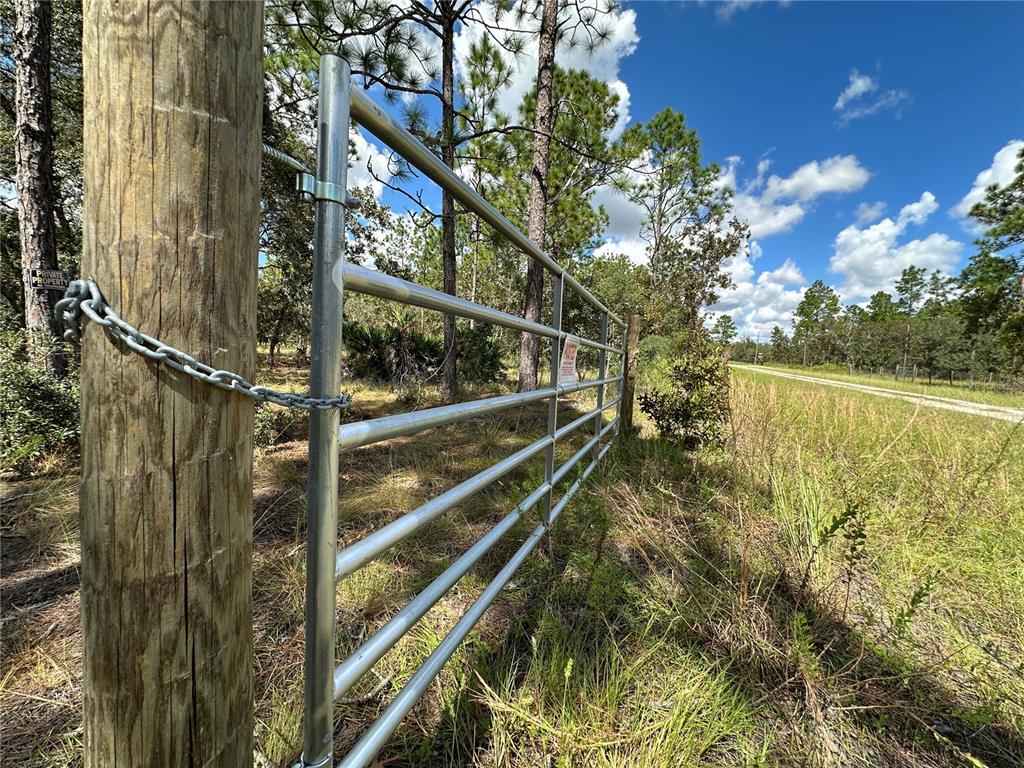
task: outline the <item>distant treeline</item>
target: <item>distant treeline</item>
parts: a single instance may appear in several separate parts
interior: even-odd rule
[[[1024,150],[1019,154],[1015,178],[1004,187],[990,186],[984,200],[973,207],[970,214],[984,229],[984,235],[976,241],[977,250],[966,267],[955,279],[912,265],[903,270],[892,294],[879,290],[865,305],[842,305],[837,291],[819,279],[808,288],[794,314],[792,335],[776,325],[767,339],[749,337],[734,343],[736,328],[730,317],[720,317],[712,332],[719,342],[731,346],[730,355],[733,360],[809,365],[836,364],[852,370],[915,371],[921,376],[986,380],[1001,379],[1017,387],[1024,385],[1024,252],[1019,250],[1024,241]]]

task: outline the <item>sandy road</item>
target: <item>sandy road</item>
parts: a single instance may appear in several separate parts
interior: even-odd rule
[[[737,365],[730,363],[731,367],[744,370],[823,385],[850,389],[884,397],[899,399],[924,406],[1015,422],[1024,421],[1024,409],[1020,409],[979,403],[923,394],[918,394],[895,390],[786,372],[759,366]]]

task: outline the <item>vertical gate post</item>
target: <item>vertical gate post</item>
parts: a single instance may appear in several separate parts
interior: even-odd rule
[[[639,339],[639,316],[635,313],[627,315],[627,322],[624,358],[624,377],[622,383],[622,400],[621,407],[622,427],[624,434],[629,434],[634,428],[633,419],[636,370],[636,358]]]
[[[335,629],[335,563],[337,540],[338,450],[339,410],[313,410],[310,416],[306,572],[304,706],[303,766],[330,766],[333,754],[333,684]],[[316,214],[314,233],[314,269],[310,385],[311,397],[320,398],[338,395],[341,384],[342,321],[343,298],[342,287],[345,240],[345,208],[343,203],[347,179],[351,71],[347,62],[335,54],[323,54],[320,59],[319,84]]]
[[[560,334],[551,340],[550,363],[550,386],[554,388],[558,387],[562,340],[561,336],[564,275],[559,275],[552,280],[552,314],[551,327]],[[545,522],[550,524],[550,513],[552,508],[553,488],[550,487],[554,472],[555,450],[554,436],[557,429],[558,405],[558,394],[553,394],[550,400],[548,418],[548,433],[552,440],[546,451],[545,482],[550,486],[542,501],[542,511]]]
[[[253,401],[172,370],[113,343],[95,323],[83,332],[81,399],[81,603],[84,652],[84,763],[91,768],[142,766],[149,768],[251,768],[253,723],[252,652],[252,459]],[[87,0],[83,8],[84,176],[82,277],[96,281],[110,305],[129,323],[215,367],[253,378],[256,360],[255,332],[262,109],[262,3],[154,3]]]
[[[603,410],[605,390],[605,384],[597,386],[596,399],[596,406],[598,412],[595,418],[594,436],[599,438],[603,425]],[[601,315],[599,337],[601,345],[608,345],[608,336],[609,314],[607,310]],[[599,352],[599,371],[598,378],[603,381],[606,377],[607,363],[607,351],[602,348]],[[599,440],[593,448],[592,455],[594,462],[598,458],[601,448]]]

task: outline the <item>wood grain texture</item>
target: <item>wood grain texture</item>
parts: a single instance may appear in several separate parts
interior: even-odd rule
[[[114,346],[98,327],[85,330],[82,357],[82,585],[86,766],[248,766],[252,764],[252,400],[201,383]],[[109,303],[130,323],[214,366],[252,377],[255,369],[255,313],[261,145],[262,55],[262,2],[90,2],[85,3],[83,29],[85,184],[82,275],[97,280]]]

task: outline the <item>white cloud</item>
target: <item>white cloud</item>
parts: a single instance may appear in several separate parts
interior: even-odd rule
[[[932,192],[925,191],[919,200],[905,205],[895,219],[888,217],[864,228],[855,224],[847,227],[838,234],[834,243],[834,253],[830,261],[830,271],[842,275],[843,281],[839,291],[847,302],[863,301],[879,290],[891,291],[903,269],[912,265],[924,268],[929,271],[936,269],[949,273],[960,260],[963,243],[953,240],[944,234],[936,233],[901,244],[899,242],[909,226],[923,224],[939,206]]]
[[[987,188],[994,184],[1001,187],[1007,185],[1016,176],[1015,169],[1019,154],[1024,145],[1024,140],[1019,140],[1010,141],[996,153],[990,167],[978,173],[971,189],[957,204],[950,212],[961,218],[966,218],[969,214],[971,208],[984,199]]]
[[[766,181],[764,177],[772,161],[762,157],[757,166],[757,177],[742,183],[738,180],[738,170],[743,160],[737,156],[727,157],[719,182],[734,189],[733,203],[737,216],[749,223],[752,237],[765,237],[792,229],[806,215],[810,205],[816,198],[829,193],[841,194],[858,190],[866,184],[871,175],[853,155],[831,157],[821,162],[815,161],[804,164],[787,177],[772,175]]]
[[[839,95],[832,109],[839,113],[840,126],[853,120],[864,118],[888,110],[900,114],[904,106],[910,99],[910,94],[902,89],[890,89],[879,92],[879,79],[862,74],[856,68],[850,71],[848,84]]]
[[[863,95],[871,92],[877,90],[878,86],[877,81],[869,76],[859,73],[857,69],[853,69],[849,76],[849,83],[839,96],[833,108],[841,111],[851,101]]]
[[[765,237],[792,229],[806,214],[806,209],[801,205],[796,203],[786,204],[773,204],[753,195],[738,193],[734,199],[735,212],[739,218],[748,222],[753,237]]]
[[[793,261],[788,259],[776,269],[763,271],[754,278],[755,272],[753,263],[762,253],[756,241],[751,241],[750,251],[740,253],[725,262],[724,266],[733,279],[734,287],[723,292],[719,302],[709,308],[712,320],[723,314],[730,314],[736,323],[741,337],[767,337],[774,325],[788,327],[792,320],[793,312],[803,296],[805,279],[799,268]]]
[[[769,178],[765,188],[764,199],[770,202],[782,198],[794,198],[801,201],[808,201],[826,193],[841,193],[855,191],[863,187],[870,178],[870,174],[853,155],[831,157],[820,163],[813,161],[802,166],[789,177],[783,178],[774,175]]]
[[[637,265],[646,264],[648,260],[647,249],[647,243],[638,237],[624,237],[615,239],[610,239],[594,250],[595,255],[599,257],[608,257],[620,254],[625,255],[632,263]]]
[[[872,223],[880,218],[886,209],[886,203],[882,201],[878,201],[874,203],[869,203],[863,202],[858,205],[856,212],[856,225],[861,226]]]
[[[631,101],[629,89],[623,81],[619,80],[615,80],[609,83],[610,89],[620,98],[617,107],[618,113],[615,125],[612,127],[610,135],[613,138],[618,138],[625,130],[631,117],[629,110]]]
[[[647,259],[646,250],[648,245],[639,237],[645,218],[645,214],[642,208],[632,202],[615,189],[608,187],[599,187],[591,198],[591,206],[596,210],[600,205],[604,208],[609,218],[609,222],[604,233],[607,241],[595,251],[600,256],[622,253],[628,256],[632,262],[638,264],[645,263]]]
[[[738,12],[742,10],[746,10],[768,0],[721,0],[717,3],[716,16],[720,21],[726,21],[730,19]],[[779,0],[778,5],[784,6],[789,4],[789,0]]]
[[[359,129],[353,129],[350,135],[351,140],[355,149],[355,156],[348,171],[348,187],[370,187],[375,197],[379,197],[383,188],[383,183],[379,179],[389,179],[391,175],[388,169],[389,153],[380,149],[377,145],[368,141]],[[372,167],[373,173],[369,172]]]
[[[897,221],[897,224],[904,228],[908,223],[919,225],[925,222],[938,207],[938,204],[934,195],[926,190],[918,201],[906,205],[900,210]]]
[[[773,161],[763,156],[757,164],[757,176],[747,181],[740,181],[738,172],[743,160],[737,156],[726,158],[718,183],[734,190],[733,203],[737,217],[747,222],[753,238],[762,238],[792,229],[805,216],[814,200],[825,194],[857,191],[869,180],[870,174],[852,154],[806,163],[787,177],[773,175],[764,179]],[[601,189],[595,193],[592,205],[603,204],[611,220],[605,235],[613,241],[597,250],[601,254],[620,252],[626,253],[639,264],[645,256],[645,244],[638,235],[644,220],[644,211],[611,189]]]

